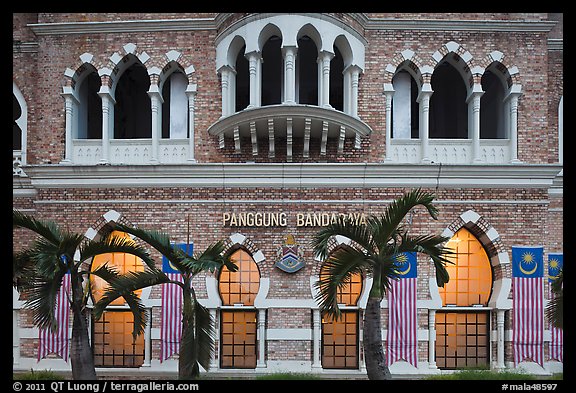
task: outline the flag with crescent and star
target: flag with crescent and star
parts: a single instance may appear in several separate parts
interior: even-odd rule
[[[174,354],[179,352],[180,346],[182,327],[182,312],[183,296],[182,290],[177,284],[162,284],[162,298],[161,321],[161,346],[160,361],[162,362]],[[172,280],[182,282],[181,272],[163,255],[162,266],[162,271]],[[181,249],[189,255],[193,254],[193,244],[182,243],[174,245]]]
[[[513,337],[514,359],[515,365],[525,360],[536,362],[543,367],[544,347],[544,271],[543,246],[537,246],[527,247],[523,246],[512,246],[513,304]]]
[[[563,329],[555,327],[551,323],[549,327],[551,332],[550,351],[549,350],[550,360],[557,360],[563,363]],[[548,280],[551,285],[558,277],[558,276],[563,269],[563,253],[548,253]],[[550,289],[549,296],[550,301],[554,298],[555,294]]]
[[[417,367],[417,312],[416,308],[417,298],[417,256],[416,252],[404,252],[395,256],[396,273],[398,274],[398,279],[391,280],[391,284],[388,294],[388,312],[389,318],[387,334],[387,359],[388,365],[400,360],[403,360]]]

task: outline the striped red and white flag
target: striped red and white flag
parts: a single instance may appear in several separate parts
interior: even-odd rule
[[[397,256],[398,267],[397,271],[401,278],[397,280],[392,281],[388,296],[388,307],[389,317],[387,337],[387,362],[389,366],[398,360],[403,360],[417,367],[418,356],[417,355],[417,282],[416,253],[404,253]]]
[[[513,338],[514,360],[515,365],[525,360],[530,360],[544,367],[544,298],[543,265],[543,247],[512,247],[513,264],[512,268],[513,276]]]
[[[163,284],[162,289],[161,331],[161,354],[160,361],[162,362],[174,354],[179,352],[180,348],[181,335],[182,331],[182,302],[183,304],[182,288],[175,284]],[[166,273],[169,278],[174,281],[178,281],[182,282],[182,277],[180,273]]]
[[[182,316],[183,294],[182,288],[175,284],[162,284],[162,291],[161,328],[161,348],[160,361],[162,362],[174,354],[179,352],[182,333]],[[179,270],[163,255],[162,271],[173,281],[183,282],[182,276]],[[182,243],[176,245],[188,255],[192,255],[193,249],[193,244]]]
[[[549,356],[550,354],[550,360],[555,360],[563,362],[563,329],[557,328],[550,324],[551,338]],[[558,279],[560,273],[563,269],[563,253],[550,253],[548,256],[548,278],[550,286],[552,286],[555,280]],[[554,299],[555,293],[550,289],[549,296],[550,300]]]
[[[58,326],[57,331],[53,333],[48,329],[39,329],[38,361],[53,353],[58,355],[67,362],[69,357],[69,328],[70,304],[68,298],[68,294],[70,294],[70,289],[71,285],[70,274],[65,274],[63,278],[61,287],[56,297],[55,316]]]

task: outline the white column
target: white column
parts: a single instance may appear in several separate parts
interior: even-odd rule
[[[260,68],[261,60],[261,53],[255,51],[249,53],[245,55],[248,59],[249,65],[249,103],[248,108],[260,106],[259,94],[260,88],[260,81],[261,77],[260,73],[261,67]]]
[[[229,105],[230,101],[230,78],[232,71],[229,66],[225,66],[220,69],[221,79],[222,108],[222,117],[227,116],[232,113]]]
[[[13,365],[18,365],[20,362],[20,337],[19,314],[19,310],[13,308],[13,353]]]
[[[257,359],[257,368],[261,368],[266,367],[265,355],[266,341],[266,332],[265,323],[266,309],[258,309],[258,341],[259,349]]]
[[[69,94],[64,94],[65,102],[65,155],[64,159],[59,163],[64,164],[71,164],[73,159],[73,137],[72,132],[74,117],[74,107],[77,102],[73,95]]]
[[[213,321],[215,321],[215,329],[214,333],[215,333],[216,340],[219,340],[220,334],[220,324],[216,322],[217,320],[217,310],[213,308],[210,308],[209,311]],[[211,357],[210,364],[210,369],[213,370],[220,368],[216,359],[218,350],[214,350]],[[221,342],[218,342],[217,347],[220,348],[220,353],[221,351]],[[216,347],[216,343],[215,341],[215,345]]]
[[[420,117],[421,125],[420,129],[421,149],[421,163],[430,163],[431,161],[428,150],[429,148],[429,108],[430,98],[432,94],[432,91],[422,91],[418,97],[418,101],[420,105]]]
[[[295,102],[296,85],[295,68],[297,48],[293,46],[287,46],[282,48],[284,60],[284,104],[294,104]]]
[[[504,342],[505,336],[504,338],[505,332],[504,328],[505,322],[505,310],[497,310],[497,368],[501,369],[505,368],[505,349]]]
[[[163,101],[158,89],[158,85],[151,85],[148,94],[150,98],[151,102],[151,123],[152,121],[151,130],[152,148],[150,162],[153,163],[159,163],[158,155],[158,151],[159,141],[161,129],[161,105]]]
[[[114,100],[109,93],[106,92],[97,94],[101,97],[102,103],[102,149],[101,158],[98,164],[108,164],[110,161],[109,157],[110,143],[110,133],[114,131],[111,126],[113,123],[113,119],[110,112],[114,113],[113,112]]]
[[[313,309],[313,322],[312,349],[313,353],[312,364],[312,368],[322,368],[320,356],[321,348],[320,349],[321,343],[321,317],[319,309]]]
[[[436,337],[435,322],[435,318],[436,310],[430,308],[428,315],[428,358],[429,368],[435,369],[437,368],[435,360],[435,345]]]
[[[509,132],[510,142],[511,163],[517,163],[521,162],[518,158],[517,122],[518,108],[518,101],[519,93],[511,93],[509,97],[510,103],[510,128]]]
[[[186,89],[186,93],[188,100],[188,135],[189,141],[188,162],[196,162],[195,155],[195,98],[197,91],[197,84],[189,84]]]
[[[471,113],[471,119],[469,119],[469,123],[470,127],[469,130],[472,141],[472,157],[473,163],[478,163],[482,162],[480,155],[480,105],[481,97],[484,92],[482,91],[474,91],[468,98],[467,102],[469,109],[469,116]]]
[[[385,141],[386,145],[385,162],[389,162],[392,161],[391,154],[391,135],[392,123],[391,119],[392,111],[392,100],[395,92],[392,84],[388,83],[384,83],[385,107],[385,131],[386,129]]]
[[[321,51],[320,55],[322,70],[322,88],[321,92],[322,98],[320,103],[319,101],[319,106],[330,108],[332,107],[329,103],[329,92],[330,86],[329,82],[330,76],[330,60],[334,57],[334,53],[326,51]]]
[[[151,367],[151,354],[152,350],[151,339],[151,323],[147,323],[145,327],[144,336],[144,359],[142,367]],[[148,308],[145,312],[147,313],[147,317],[148,321],[152,321],[152,309]]]
[[[350,70],[351,78],[351,90],[349,95],[350,103],[350,111],[349,115],[357,118],[358,116],[357,110],[358,106],[358,94],[359,82],[360,68],[356,66],[352,66]]]

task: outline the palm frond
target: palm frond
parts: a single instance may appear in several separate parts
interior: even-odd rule
[[[370,232],[366,225],[362,224],[358,224],[352,219],[347,216],[339,216],[337,220],[322,228],[314,234],[311,243],[311,245],[316,255],[321,259],[326,259],[330,251],[330,242],[332,237],[340,235],[348,238],[357,244],[365,250],[372,253],[375,249]]]
[[[545,314],[547,319],[554,327],[558,328],[563,329],[563,270],[560,270],[558,276],[552,283],[552,292],[554,293],[554,297],[548,303],[545,310]]]
[[[98,255],[115,252],[122,253],[126,253],[134,255],[142,260],[146,265],[153,267],[155,266],[155,262],[145,247],[136,243],[129,239],[115,236],[110,234],[99,241],[89,241],[82,244],[80,248],[80,261],[83,262]]]
[[[322,311],[333,317],[339,318],[341,313],[338,304],[338,291],[349,282],[354,274],[361,274],[365,271],[371,269],[368,259],[364,253],[353,248],[345,247],[347,248],[340,248],[330,255],[323,264],[321,274],[319,280],[313,284],[318,290],[316,298]]]
[[[58,326],[55,314],[55,308],[58,294],[62,285],[62,280],[66,271],[59,271],[51,280],[37,275],[34,280],[30,280],[23,289],[22,293],[24,298],[26,299],[24,307],[32,311],[33,321],[34,325],[42,329],[49,329],[53,332],[57,331]]]
[[[455,263],[449,258],[455,254],[453,250],[443,245],[448,239],[447,237],[432,235],[426,235],[412,236],[404,233],[396,252],[409,252],[414,251],[428,255],[432,259],[435,268],[436,282],[439,287],[444,287],[445,284],[449,282],[449,275],[445,265]]]
[[[409,191],[391,202],[380,216],[374,217],[366,222],[370,228],[375,244],[382,245],[386,244],[393,234],[401,225],[406,215],[415,207],[421,205],[425,207],[432,218],[437,219],[438,210],[433,204],[434,194],[420,190],[420,188]]]
[[[13,228],[26,228],[36,233],[54,245],[59,245],[64,237],[64,233],[58,226],[56,223],[50,221],[37,219],[34,217],[18,211],[18,210],[13,209]]]
[[[165,283],[174,283],[181,286],[179,282],[170,280],[168,276],[158,269],[150,269],[140,272],[129,272],[125,274],[114,275],[109,272],[105,273],[107,270],[102,267],[91,273],[99,276],[102,278],[107,277],[108,286],[101,298],[96,304],[94,308],[95,317],[100,318],[101,314],[109,304],[120,297],[123,297],[127,302],[135,296],[134,292],[147,287]]]
[[[155,230],[147,230],[125,225],[120,223],[116,225],[116,229],[133,235],[148,244],[170,260],[171,262],[174,258],[174,255],[181,251],[183,254],[183,251],[173,246],[170,241],[170,237],[165,233]]]
[[[208,246],[202,253],[196,253],[193,258],[186,258],[180,261],[179,261],[185,271],[188,271],[195,275],[201,272],[206,271],[214,272],[225,266],[231,271],[233,272],[237,270],[237,266],[230,260],[228,256],[223,255],[225,248],[225,244],[223,241],[219,241]]]
[[[19,293],[27,283],[31,282],[36,275],[34,262],[33,259],[34,254],[33,254],[32,250],[28,249],[13,254],[13,286]]]

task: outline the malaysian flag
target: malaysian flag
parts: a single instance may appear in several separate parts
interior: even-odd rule
[[[180,345],[182,329],[182,313],[183,295],[182,288],[175,284],[162,284],[162,298],[161,321],[161,348],[160,361],[162,362],[180,350]],[[163,256],[162,270],[171,280],[183,282],[181,274],[170,262],[167,258]],[[189,255],[192,253],[193,245],[181,244],[176,244]]]
[[[513,338],[514,360],[515,365],[526,359],[536,362],[543,367],[544,306],[543,275],[543,246],[527,247],[513,246],[512,251],[513,301]]]
[[[550,360],[557,360],[563,363],[563,329],[555,327],[550,324],[551,337],[550,348]],[[548,273],[549,283],[552,284],[558,277],[558,275],[563,268],[563,253],[550,253],[548,257]],[[551,291],[550,293],[549,299],[553,299],[555,294]]]
[[[388,301],[389,319],[387,337],[387,363],[390,365],[399,360],[404,360],[417,368],[417,312],[416,308],[417,296],[417,267],[416,252],[409,253],[405,252],[396,256],[396,270],[400,278],[391,282],[391,286],[389,290]]]
[[[58,327],[56,332],[53,332],[49,329],[39,329],[38,361],[44,358],[51,353],[55,353],[67,362],[69,357],[69,335],[68,331],[70,310],[70,306],[68,296],[70,293],[71,282],[69,273],[64,275],[60,289],[56,297],[55,312],[55,317]]]

